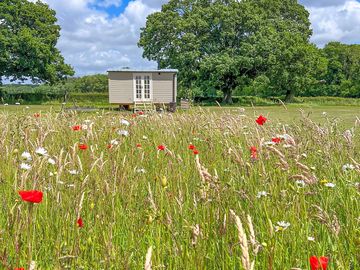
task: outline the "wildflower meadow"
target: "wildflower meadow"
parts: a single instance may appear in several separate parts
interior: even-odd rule
[[[270,115],[249,113],[245,110],[215,112],[202,109],[195,109],[188,112],[169,113],[139,113],[135,114],[103,111],[96,113],[54,112],[0,112],[0,269],[240,269],[247,270],[318,269],[339,270],[360,269],[360,120],[354,116],[350,126],[342,125],[341,121],[333,121],[324,115],[321,122],[298,112],[300,121],[284,123],[272,119]]]

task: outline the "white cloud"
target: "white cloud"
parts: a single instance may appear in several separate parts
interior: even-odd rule
[[[126,66],[134,68],[153,68],[157,65],[142,58],[142,50],[137,47],[140,32],[140,28],[144,26],[148,15],[160,9],[167,0],[133,0],[128,4],[123,13],[118,16],[109,16],[105,11],[97,10],[93,6],[106,8],[111,7],[120,7],[122,0],[43,0],[56,10],[58,19],[62,29],[58,46],[65,58],[66,62],[74,66],[77,75],[102,73],[109,69],[114,69]],[[360,3],[354,0],[301,0],[300,2],[305,5],[310,12],[310,17],[314,34],[311,40],[321,47],[329,41],[335,40],[347,43],[360,43]]]
[[[330,41],[338,41],[349,44],[356,43],[360,43],[360,2],[353,0],[346,1],[331,1],[338,3],[336,5],[319,7],[309,7],[310,17],[314,34],[312,40],[314,43],[321,47]]]
[[[148,15],[160,9],[165,0],[161,1],[154,1],[157,5],[147,0],[136,0],[129,3],[122,14],[114,17],[110,16],[104,11],[94,9],[90,6],[101,4],[99,1],[89,0],[43,0],[56,10],[58,21],[62,28],[58,46],[65,58],[66,62],[72,65],[76,71],[76,75],[103,73],[110,69],[120,68],[126,66],[134,68],[156,67],[156,64],[148,61],[142,58],[142,50],[137,47],[137,43],[140,35],[140,28],[144,26]],[[122,1],[106,0],[101,2],[104,7],[111,5],[117,6]]]
[[[120,7],[122,3],[122,0],[103,0],[98,2],[97,1],[96,5],[101,7],[105,7],[105,8],[113,6],[116,7]]]
[[[345,0],[301,0],[300,3],[308,7],[320,7],[333,6],[342,5],[347,1]]]

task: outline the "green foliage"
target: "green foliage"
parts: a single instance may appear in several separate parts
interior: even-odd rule
[[[107,75],[99,74],[94,75],[84,76],[82,77],[69,79],[67,84],[70,92],[80,92],[84,93],[97,92],[108,92],[108,79]]]
[[[324,52],[329,62],[328,67],[328,71],[325,77],[326,83],[329,88],[329,92],[336,96],[353,97],[360,97],[360,45],[350,45],[342,44],[338,42],[331,42],[324,47]]]
[[[309,15],[305,8],[293,0],[245,0],[241,1],[231,0],[202,1],[192,0],[183,1],[179,0],[172,0],[163,6],[161,11],[150,15],[147,20],[146,27],[142,29],[139,45],[144,49],[144,58],[157,61],[161,68],[174,67],[180,70],[179,79],[182,86],[190,88],[201,87],[206,92],[213,89],[222,91],[224,95],[224,101],[230,104],[233,92],[244,87],[244,83],[250,84],[263,95],[271,94],[265,92],[265,85],[272,94],[280,95],[286,94],[290,100],[297,91],[312,84],[316,75],[321,74],[325,69],[325,61],[315,46],[308,43],[311,35]],[[268,79],[264,82],[265,75]]]
[[[318,97],[298,97],[294,98],[293,102],[295,103],[299,103],[316,105],[339,106],[360,106],[360,99],[350,98],[334,97],[330,97],[320,96]]]
[[[105,106],[109,104],[109,97],[108,93],[103,93],[89,92],[87,93],[70,93],[67,103],[71,103],[70,104],[74,103],[78,105],[92,106],[95,105],[105,105]]]
[[[40,1],[32,2],[25,0],[2,0],[0,4],[0,82],[2,77],[9,77],[13,80],[23,80],[29,78],[35,82],[45,82],[54,83],[65,78],[69,75],[73,75],[74,71],[70,66],[64,63],[64,59],[60,53],[56,46],[60,33],[60,27],[56,23],[55,11],[51,10],[48,5]]]

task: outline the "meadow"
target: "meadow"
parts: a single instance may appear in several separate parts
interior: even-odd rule
[[[104,110],[93,113],[79,113],[40,106],[2,106],[0,110],[0,188],[1,192],[0,225],[0,269],[242,269],[247,270],[318,269],[339,270],[360,269],[360,107],[302,106],[242,108],[196,108],[186,112],[146,114],[135,114]],[[309,261],[312,256],[319,258],[319,262]],[[326,260],[327,268],[319,266]],[[34,190],[38,193],[20,193]]]

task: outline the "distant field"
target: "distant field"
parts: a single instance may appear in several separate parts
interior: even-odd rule
[[[293,104],[285,106],[277,106],[241,107],[204,107],[194,106],[190,111],[191,113],[195,113],[203,111],[207,111],[221,113],[226,112],[232,114],[239,114],[243,108],[245,110],[246,114],[255,116],[259,114],[262,114],[270,118],[272,122],[287,123],[298,122],[301,118],[301,111],[303,111],[305,115],[318,122],[323,123],[326,121],[336,121],[347,126],[355,123],[356,117],[360,117],[360,106],[344,106],[324,105],[302,104]],[[46,113],[50,111],[55,112],[59,112],[63,107],[60,105],[22,105],[18,106],[14,105],[5,106],[0,104],[0,112],[13,112],[26,114],[29,113],[42,112]],[[108,111],[113,112],[116,114],[124,114],[124,112],[114,111],[118,106],[112,106],[107,105],[98,107],[98,111]],[[126,111],[125,114],[129,114]]]
[[[0,269],[28,268],[29,262],[33,261],[39,269],[235,269],[256,270],[309,269],[309,256],[326,256],[329,260],[328,270],[360,269],[360,142],[359,107],[305,107],[298,106],[245,108],[194,108],[189,111],[170,114],[143,115],[103,110],[93,113],[60,112],[60,106],[2,106],[0,110],[0,204]]]

